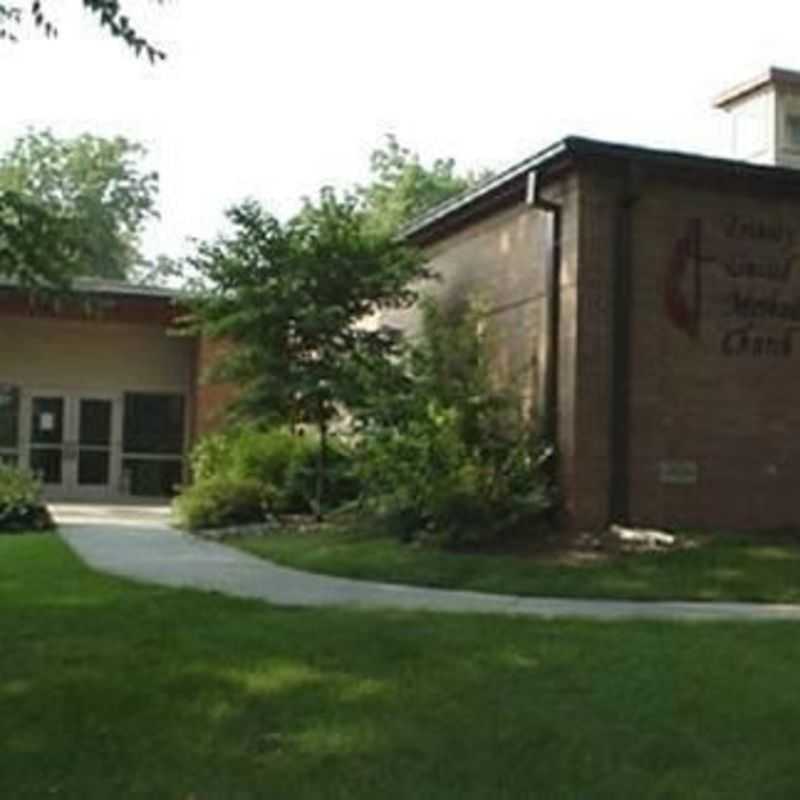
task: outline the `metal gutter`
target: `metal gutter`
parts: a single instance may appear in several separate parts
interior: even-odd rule
[[[545,337],[545,373],[540,414],[542,421],[542,431],[548,441],[555,446],[557,442],[558,429],[559,380],[560,297],[562,250],[562,223],[563,209],[561,204],[544,199],[541,194],[541,175],[534,170],[528,173],[527,195],[526,200],[529,206],[539,209],[547,213],[550,219],[549,244],[549,260],[545,274],[545,306],[546,312]]]
[[[564,154],[567,149],[567,140],[563,140],[514,165],[476,187],[452,198],[436,206],[404,227],[400,232],[400,238],[407,239],[442,220],[492,194],[518,178],[525,178],[532,171],[539,169],[548,162]]]

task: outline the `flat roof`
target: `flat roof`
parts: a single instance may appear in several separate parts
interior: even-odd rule
[[[550,170],[559,164],[568,163],[579,158],[610,158],[633,162],[653,164],[675,168],[710,171],[745,178],[768,180],[774,183],[788,184],[800,190],[800,170],[784,167],[756,164],[740,160],[610,142],[575,136],[569,136],[517,163],[477,186],[430,209],[412,221],[400,231],[400,236],[410,241],[437,238],[436,230],[450,224],[456,219],[483,215],[481,210],[496,207],[496,201],[505,197],[523,198],[529,172]],[[800,73],[796,74],[800,84]]]
[[[129,283],[124,281],[87,277],[74,278],[66,287],[65,291],[78,294],[93,294],[115,296],[136,297],[150,299],[173,300],[179,299],[182,295],[180,291],[162,287],[140,284]],[[26,291],[27,287],[8,277],[0,276],[0,288],[5,288]]]

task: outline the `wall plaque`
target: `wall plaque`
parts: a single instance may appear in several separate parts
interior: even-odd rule
[[[662,484],[681,485],[695,485],[698,481],[699,475],[699,471],[697,463],[693,461],[675,460],[659,462],[659,479]]]

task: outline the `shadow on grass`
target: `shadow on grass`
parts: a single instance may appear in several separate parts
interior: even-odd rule
[[[592,624],[383,612],[287,610],[200,593],[135,586],[88,573],[56,542],[40,545],[24,542],[14,549],[0,546],[0,721],[1,797],[352,798],[416,798],[692,796],[705,787],[709,796],[773,796],[800,779],[793,740],[800,734],[800,696],[794,689],[800,642],[794,625],[673,625],[665,623]]]

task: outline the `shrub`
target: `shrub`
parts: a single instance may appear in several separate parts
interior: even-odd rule
[[[191,530],[222,527],[262,522],[267,519],[274,501],[274,496],[270,486],[252,478],[220,476],[204,478],[185,490],[173,503],[178,523]]]
[[[512,387],[497,388],[490,376],[491,358],[482,335],[477,312],[469,311],[456,320],[449,320],[431,304],[424,309],[423,337],[409,354],[403,391],[375,395],[377,400],[364,416],[358,468],[370,506],[386,519],[395,533],[407,537],[431,530],[451,544],[490,539],[525,519],[539,518],[553,506],[555,494],[545,465],[553,450],[539,440],[534,427],[526,421],[524,405]]]
[[[464,441],[458,409],[431,405],[420,419],[408,421],[404,427],[372,433],[363,440],[360,451],[359,468],[368,499],[391,532],[406,539],[426,531],[440,535],[448,545],[495,538],[502,530],[518,523],[523,518],[535,518],[550,509],[554,498],[540,461],[546,454],[525,436],[516,444],[485,446],[471,445]]]
[[[0,533],[21,531],[44,530],[54,527],[52,520],[42,498],[42,488],[36,478],[28,471],[7,465],[0,464]]]
[[[324,499],[325,506],[329,509],[337,508],[357,498],[360,493],[360,484],[354,466],[354,456],[351,447],[343,440],[329,437],[327,442]],[[287,510],[296,509],[308,510],[313,508],[316,498],[317,462],[319,455],[319,441],[316,436],[306,437],[308,446],[297,451],[289,465],[283,489],[282,501]]]
[[[254,478],[277,486],[284,482],[289,465],[299,450],[307,446],[305,437],[297,436],[282,428],[263,430],[254,425],[242,424],[208,436],[201,440],[192,452],[191,460],[193,475],[197,481],[224,475]]]
[[[204,438],[194,449],[191,458],[194,480],[199,483],[225,478],[232,481],[255,481],[264,486],[271,499],[272,509],[279,513],[305,513],[311,510],[316,493],[316,466],[319,455],[319,440],[313,435],[296,435],[283,428],[261,429],[254,425],[240,425]],[[328,465],[325,496],[328,505],[335,506],[352,499],[357,495],[358,489],[352,474],[350,451],[345,445],[334,439],[330,441],[325,455]]]

